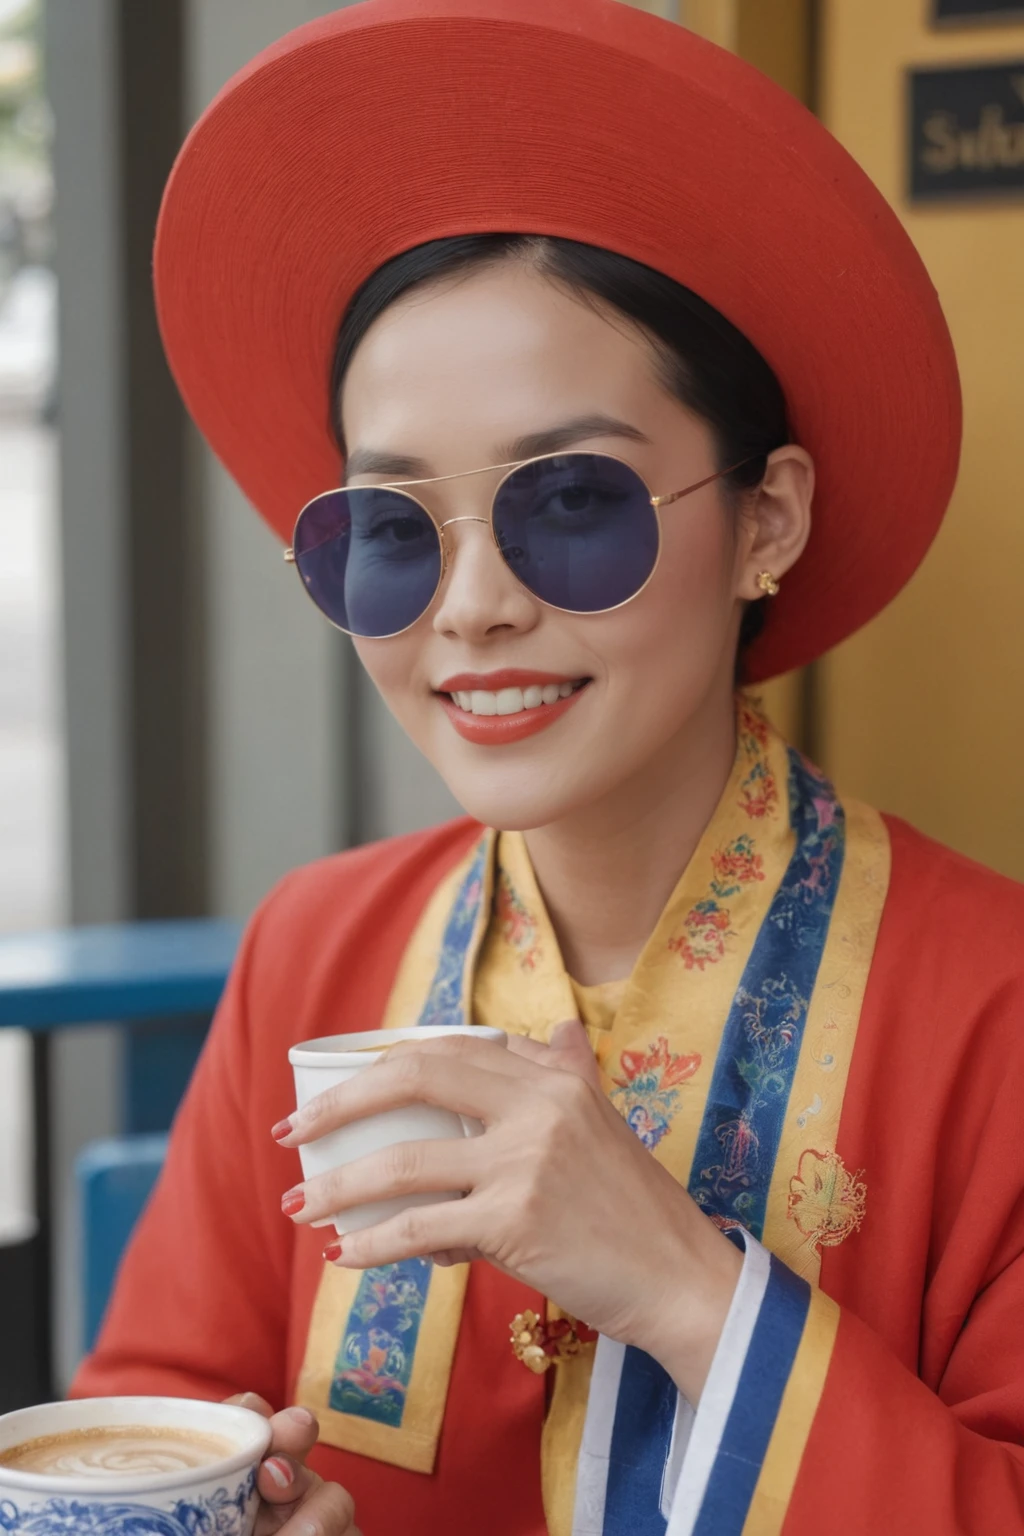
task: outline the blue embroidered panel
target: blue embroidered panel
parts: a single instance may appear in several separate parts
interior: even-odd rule
[[[396,1428],[401,1426],[417,1343],[433,1267],[429,1259],[413,1259],[367,1271],[361,1280],[337,1355],[328,1401],[331,1409]],[[469,1021],[464,995],[466,961],[479,917],[489,839],[485,835],[480,842],[457,893],[443,933],[437,965],[417,1026],[465,1026]]]
[[[693,1162],[689,1191],[707,1212],[762,1236],[769,1188],[812,993],[826,941],[845,851],[845,818],[832,786],[796,752],[790,749],[789,801],[796,846],[753,948],[726,1021]],[[644,1508],[643,1536],[661,1536],[668,1526],[656,1501],[651,1504],[652,1464],[663,1470],[669,1453],[676,1397],[673,1383],[662,1367],[638,1350],[626,1350],[611,1448],[603,1536],[634,1536],[636,1508]],[[733,1491],[744,1511],[734,1519],[725,1513],[726,1488],[716,1483],[714,1508],[722,1515],[719,1524],[699,1526],[713,1536],[740,1536],[748,1504]],[[625,1415],[622,1405],[645,1403],[645,1407]]]
[[[812,994],[828,932],[845,850],[845,818],[831,785],[790,748],[790,816],[797,843],[785,875],[773,899],[740,982],[724,1030],[695,1153],[689,1188],[695,1199],[709,1214],[738,1222],[760,1240],[763,1230],[769,1189]]]
[[[418,1026],[465,1026],[470,1022],[464,995],[465,964],[479,915],[489,841],[486,835],[481,841],[456,897],[443,934],[437,966],[424,1006],[418,1021]]]
[[[431,1260],[417,1258],[367,1270],[362,1276],[335,1363],[328,1401],[333,1410],[397,1428],[401,1426],[423,1312],[433,1270]]]

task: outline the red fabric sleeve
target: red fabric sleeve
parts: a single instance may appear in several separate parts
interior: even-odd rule
[[[273,1209],[258,1172],[266,1162],[267,1125],[255,1124],[245,1108],[250,1101],[253,1045],[249,1037],[249,990],[253,951],[260,938],[261,916],[257,915],[247,932],[201,1058],[173,1128],[167,1162],[122,1263],[115,1296],[92,1356],[83,1364],[72,1386],[72,1396],[89,1396],[139,1393],[217,1399],[243,1391],[257,1391],[276,1406],[284,1399],[291,1260],[294,1232]]]
[[[1011,1536],[1024,1530],[1024,1310],[1024,890],[890,821],[894,850],[893,877],[865,1005],[838,1143],[848,1168],[863,1169],[869,1187],[864,1231],[823,1255],[821,1284],[841,1307],[839,1334],[784,1529],[788,1536],[808,1536],[822,1529],[844,1533],[926,1532],[930,1536]]]
[[[268,896],[249,925],[207,1042],[172,1130],[167,1163],[127,1250],[97,1347],[76,1375],[71,1395],[148,1394],[217,1398],[253,1390],[280,1408],[290,1396],[319,1270],[322,1235],[307,1228],[298,1233],[280,1212],[279,1196],[302,1176],[298,1155],[274,1144],[269,1127],[294,1108],[294,1088],[286,1051],[296,1041],[355,1029],[376,1029],[409,934],[438,880],[480,831],[467,820],[427,832],[363,847],[295,871]]]
[[[784,1527],[785,1536],[814,1536],[825,1529],[837,1536],[914,1532],[937,1536],[1013,1536],[1024,1531],[1024,1416],[1021,1401],[1024,1378],[1024,1263],[1018,1260],[989,1295],[979,1298],[977,1314],[965,1330],[950,1367],[948,1386],[956,1379],[966,1395],[950,1405],[895,1359],[875,1333],[847,1310],[842,1313],[828,1376]]]

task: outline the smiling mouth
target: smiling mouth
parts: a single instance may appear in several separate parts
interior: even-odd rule
[[[515,716],[534,710],[541,710],[556,705],[586,687],[591,679],[585,677],[574,681],[530,685],[525,687],[507,687],[496,690],[457,690],[439,695],[448,699],[465,714],[477,717]]]

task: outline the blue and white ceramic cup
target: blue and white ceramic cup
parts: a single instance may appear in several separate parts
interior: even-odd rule
[[[170,1470],[129,1473],[74,1469],[75,1456],[68,1457],[68,1468],[55,1474],[0,1464],[0,1533],[4,1536],[131,1536],[144,1531],[149,1536],[252,1536],[257,1510],[256,1473],[269,1447],[272,1432],[268,1421],[251,1410],[233,1405],[159,1397],[91,1398],[36,1406],[0,1415],[0,1455],[26,1442],[84,1430],[141,1427],[151,1433],[163,1429],[227,1443],[220,1458]]]

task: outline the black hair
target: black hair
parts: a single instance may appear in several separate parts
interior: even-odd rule
[[[497,233],[445,237],[421,244],[394,257],[375,270],[354,295],[339,325],[330,376],[330,429],[344,456],[345,448],[340,418],[341,388],[353,354],[375,320],[398,299],[418,286],[467,273],[472,268],[518,258],[581,298],[602,301],[642,327],[653,342],[663,381],[672,394],[712,428],[718,470],[731,469],[722,484],[737,500],[764,477],[768,453],[790,441],[785,398],[774,372],[753,344],[718,311],[692,291],[651,267],[605,249],[558,237]],[[739,655],[761,634],[765,618],[765,599],[749,603],[742,618]]]

